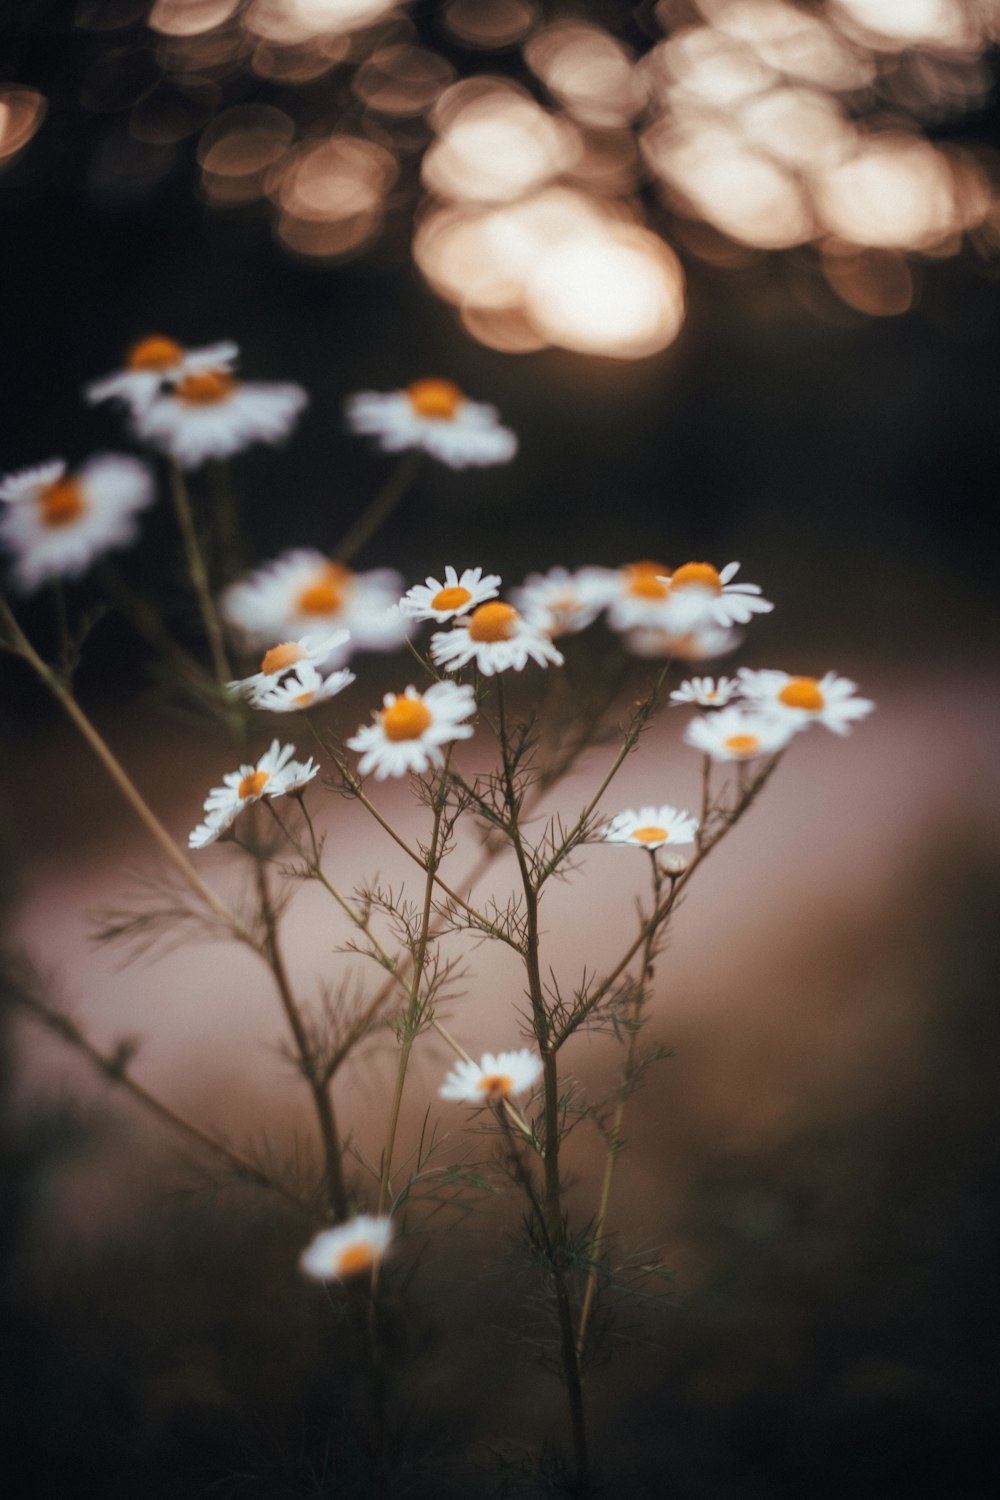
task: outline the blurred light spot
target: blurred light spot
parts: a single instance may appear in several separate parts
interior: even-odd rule
[[[221,91],[215,84],[200,78],[180,77],[164,79],[132,109],[129,125],[130,133],[138,140],[153,144],[168,144],[182,139],[200,129],[214,114],[221,100]]]
[[[295,44],[284,46],[261,40],[255,44],[249,65],[257,76],[289,83],[309,82],[323,75],[338,62],[346,58],[350,50],[347,37],[335,38],[339,52],[338,56],[331,45],[320,48],[307,44]]]
[[[528,0],[450,0],[445,11],[445,25],[451,34],[470,47],[497,48],[513,45],[528,34],[538,19],[536,7]]]
[[[939,46],[949,50],[973,48],[982,40],[982,30],[973,13],[975,8],[968,0],[833,0],[832,9],[842,19],[854,24],[865,38],[874,46],[888,46],[893,49],[915,46]]]
[[[782,0],[699,0],[699,8],[718,30],[750,46],[762,61],[779,72],[833,91],[850,91],[868,86],[875,77],[874,63],[867,50],[853,46],[816,14],[807,12]]]
[[[562,21],[554,24],[535,34],[524,49],[527,63],[549,90],[572,115],[583,123],[599,127],[612,127],[627,124],[644,105],[645,91],[632,57],[620,43],[599,27],[575,21]]]
[[[210,31],[221,25],[234,15],[239,5],[239,0],[155,0],[146,23],[151,29],[167,36],[189,37]]]
[[[239,105],[223,112],[205,130],[199,142],[197,156],[202,169],[202,188],[208,197],[220,204],[238,204],[252,202],[264,194],[266,173],[287,154],[294,132],[293,122],[283,111],[269,105]]]
[[[946,157],[923,139],[910,136],[886,133],[863,140],[856,156],[818,175],[813,182],[818,211],[830,233],[858,245],[890,249],[924,250],[945,239],[961,225],[952,170]]]
[[[354,81],[354,92],[372,109],[385,114],[403,116],[419,114],[426,110],[452,81],[454,70],[446,60],[428,49],[407,45],[381,47],[358,69]]]
[[[752,48],[732,37],[706,27],[690,27],[680,31],[652,49],[643,62],[653,92],[666,93],[674,106],[695,103],[726,108],[761,91],[776,81],[774,70],[764,64]]]
[[[333,220],[301,219],[285,212],[280,215],[277,228],[278,237],[286,248],[299,255],[312,259],[332,260],[349,258],[360,254],[378,234],[383,222],[381,207],[377,206],[367,211]]]
[[[556,175],[572,162],[577,139],[571,128],[542,109],[526,93],[499,80],[476,79],[473,91],[463,82],[446,91],[434,112],[440,135],[423,158],[422,173],[426,186],[442,197],[469,201],[492,202],[509,200],[528,193]]]
[[[35,134],[45,118],[47,103],[43,95],[35,90],[11,85],[0,85],[0,167],[10,165]]]
[[[594,192],[615,195],[628,195],[636,189],[640,165],[635,137],[631,129],[617,131],[587,132],[581,136],[579,150],[568,175]]]
[[[829,165],[843,158],[854,146],[855,132],[837,102],[828,96],[803,87],[787,87],[771,90],[744,103],[738,113],[739,124],[748,144],[787,164],[805,168]]]
[[[506,353],[531,353],[547,347],[547,341],[538,331],[520,308],[487,309],[463,307],[460,315],[465,328],[477,341],[490,348]]]
[[[853,247],[838,247],[834,250],[824,247],[823,267],[828,283],[844,303],[871,316],[898,316],[908,311],[914,302],[913,276],[905,257],[900,253],[883,250],[858,250]]]
[[[573,237],[544,253],[529,277],[526,289],[526,310],[532,323],[550,342],[572,350],[621,358],[636,358],[656,353],[674,341],[684,321],[684,277],[679,261],[658,236],[637,226],[609,226]]]
[[[381,212],[384,195],[395,179],[398,169],[395,157],[386,149],[370,141],[347,135],[334,135],[318,143],[309,143],[297,149],[287,164],[269,184],[269,191],[286,213],[299,220],[330,223]]]
[[[397,8],[395,0],[253,0],[241,17],[243,26],[252,34],[262,39],[280,44],[300,43],[329,34],[345,33],[368,25]]]

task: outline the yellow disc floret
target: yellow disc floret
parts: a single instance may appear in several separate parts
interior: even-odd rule
[[[76,522],[85,514],[88,508],[82,485],[79,480],[71,476],[65,476],[41,488],[37,500],[42,524],[50,528],[59,528]]]
[[[287,670],[301,660],[307,654],[297,642],[286,642],[274,646],[267,651],[261,661],[260,670],[262,674],[268,675]]]
[[[256,797],[261,795],[269,779],[269,773],[257,770],[241,778],[237,791],[239,798]]]
[[[669,571],[664,565],[653,561],[642,561],[630,565],[626,570],[627,576],[626,586],[628,593],[636,597],[648,599],[665,599],[669,591],[669,582],[666,576]]]
[[[415,413],[425,419],[446,421],[453,420],[465,399],[461,390],[453,382],[438,378],[426,378],[411,384],[405,391]]]
[[[360,1242],[341,1250],[337,1266],[337,1271],[340,1276],[354,1275],[372,1268],[377,1258],[375,1247],[367,1242]]]
[[[707,563],[689,562],[676,569],[671,576],[670,585],[672,589],[688,586],[695,586],[705,588],[720,594],[723,588],[719,572],[715,567]]]
[[[468,589],[459,586],[441,588],[431,601],[431,608],[440,611],[450,611],[459,609],[472,599],[472,594]]]
[[[179,381],[174,389],[174,394],[186,404],[198,406],[219,404],[229,399],[237,388],[237,381],[232,374],[224,370],[204,370],[190,373]]]
[[[508,1097],[513,1089],[513,1080],[509,1075],[501,1074],[485,1075],[478,1080],[478,1088],[491,1099],[503,1099]]]
[[[126,361],[129,370],[139,372],[156,372],[171,369],[182,360],[184,352],[182,346],[174,340],[162,335],[150,335],[135,343],[129,350]]]
[[[381,723],[383,732],[388,740],[395,742],[419,739],[431,725],[433,716],[421,698],[397,697],[394,703],[381,713]]]
[[[317,573],[311,582],[301,590],[297,602],[298,612],[309,615],[334,615],[343,608],[345,587],[351,576],[348,570],[337,564],[331,563]]]
[[[512,606],[498,601],[491,601],[480,606],[474,611],[469,620],[468,630],[470,638],[481,643],[494,643],[509,640],[514,635],[519,618],[518,613]]]
[[[778,693],[778,698],[781,703],[791,708],[817,712],[824,708],[825,700],[817,680],[809,677],[792,678]]]
[[[632,838],[644,844],[652,844],[666,840],[669,836],[669,831],[662,827],[651,825],[633,830]]]
[[[759,737],[753,734],[745,733],[739,733],[728,737],[724,742],[725,748],[737,757],[754,755],[760,746]]]

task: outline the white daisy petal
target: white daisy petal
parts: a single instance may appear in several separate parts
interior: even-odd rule
[[[298,791],[317,775],[320,768],[310,759],[303,763],[294,761],[295,747],[291,745],[282,746],[276,738],[256,763],[241,765],[238,771],[224,774],[223,785],[212,789],[204,803],[207,819],[189,835],[189,848],[200,848],[211,842],[230,827],[245,808],[263,797],[270,798]]]
[[[699,823],[689,814],[668,805],[645,805],[636,811],[629,809],[618,814],[600,830],[598,836],[608,842],[626,844],[652,851],[667,844],[676,845],[694,843]]]
[[[876,707],[871,700],[855,697],[856,684],[829,671],[822,679],[802,676],[794,677],[783,671],[740,668],[739,685],[742,696],[758,710],[772,715],[796,729],[808,727],[812,723],[819,723],[837,734],[846,735],[852,723],[865,717]]]
[[[450,1100],[483,1105],[498,1102],[532,1089],[542,1074],[543,1066],[539,1056],[526,1049],[495,1054],[489,1053],[483,1055],[478,1066],[470,1060],[460,1060],[448,1075],[439,1091],[440,1097]]]
[[[499,424],[495,407],[471,401],[450,381],[430,377],[416,382],[404,390],[386,393],[360,392],[349,398],[345,409],[349,427],[357,433],[376,437],[383,451],[394,452],[419,447],[450,467],[484,466],[508,462],[517,450],[517,436]]]
[[[134,412],[143,409],[159,394],[166,382],[179,380],[189,373],[208,368],[229,371],[238,356],[238,346],[230,340],[199,349],[187,350],[173,339],[159,335],[150,335],[137,342],[129,351],[124,368],[87,385],[84,391],[85,398],[93,405],[109,399],[119,399]]]
[[[359,1215],[341,1226],[320,1232],[303,1251],[299,1264],[304,1274],[316,1280],[338,1280],[372,1270],[385,1256],[393,1233],[392,1220],[385,1216]]]
[[[240,383],[227,368],[197,368],[182,375],[171,387],[132,413],[135,429],[140,438],[169,455],[183,468],[196,468],[210,458],[224,458],[242,451],[255,442],[276,443],[287,437],[308,400],[307,392],[296,384]]]
[[[530,575],[521,587],[511,591],[511,599],[528,624],[553,637],[582,631],[590,624],[614,597],[617,590],[617,576],[613,570],[595,567],[584,568],[575,574],[557,566],[544,575]]]
[[[672,571],[664,580],[668,590],[665,602],[666,628],[678,632],[703,630],[708,628],[725,629],[737,624],[747,624],[754,614],[771,612],[774,605],[761,597],[759,585],[731,583],[740,564],[731,562],[721,572],[709,563],[687,563]]]
[[[375,712],[373,724],[362,727],[346,744],[360,754],[359,771],[362,776],[373,774],[379,780],[412,772],[421,774],[444,763],[441,746],[473,735],[473,726],[462,722],[475,712],[475,695],[471,686],[442,681],[433,685],[422,695],[410,685],[402,695],[386,694],[381,710]]]
[[[356,680],[355,674],[348,670],[340,670],[325,678],[309,663],[302,663],[291,673],[286,673],[280,681],[253,694],[251,700],[257,709],[272,712],[294,712],[316,707],[335,696]]]
[[[398,607],[402,614],[417,620],[434,620],[440,623],[464,614],[497,595],[501,579],[499,575],[483,575],[481,568],[465,569],[460,576],[452,566],[446,566],[444,582],[428,576],[424,584],[411,587],[399,602]]]
[[[711,677],[702,677],[696,676],[682,683],[679,688],[669,693],[670,700],[673,705],[694,704],[706,708],[719,708],[724,706],[739,692],[739,686],[735,678],[720,677],[717,682]]]
[[[746,761],[778,752],[788,744],[796,732],[796,726],[773,716],[747,710],[734,704],[708,716],[698,716],[686,727],[685,742],[717,761]]]
[[[396,607],[402,582],[397,572],[386,569],[357,574],[314,549],[292,549],[225,591],[219,603],[226,623],[249,644],[263,646],[345,628],[349,632],[350,650],[392,650],[406,642],[412,624]],[[335,650],[325,662],[327,667],[342,664],[349,655],[345,636],[339,654]]]
[[[522,670],[530,658],[540,666],[563,665],[563,658],[545,634],[528,624],[511,605],[494,600],[481,605],[467,618],[457,622],[451,631],[437,633],[431,637],[430,654],[435,663],[452,672],[474,661],[482,675],[489,676],[509,669]]]
[[[335,659],[342,659],[351,636],[348,630],[340,630],[327,635],[317,636],[305,636],[298,640],[281,642],[272,646],[265,652],[258,672],[243,679],[235,680],[225,684],[230,692],[246,696],[253,701],[261,694],[277,686],[285,675],[307,665],[318,670]]]

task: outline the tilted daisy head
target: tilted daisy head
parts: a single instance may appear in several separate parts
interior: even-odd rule
[[[772,714],[796,728],[804,728],[813,723],[818,723],[838,734],[847,734],[852,723],[866,717],[876,705],[870,700],[856,697],[856,684],[831,672],[820,678],[797,676],[775,670],[753,670],[742,667],[739,672],[740,691],[745,699],[759,709]]]
[[[137,515],[152,503],[156,490],[149,466],[130,456],[115,454],[96,455],[72,473],[61,459],[9,475],[0,482],[0,543],[14,558],[13,577],[18,588],[29,593],[50,579],[81,576],[104,552],[132,544],[138,533]]]
[[[530,658],[542,666],[563,664],[563,657],[545,633],[528,624],[513,606],[498,600],[491,600],[475,609],[472,614],[458,621],[450,632],[437,632],[430,640],[430,655],[435,662],[451,672],[474,661],[482,675],[489,676],[509,669],[522,670]]]
[[[599,837],[608,842],[626,844],[653,851],[667,844],[677,845],[694,843],[699,824],[692,816],[669,805],[644,805],[637,811],[629,809],[618,814],[599,831]]]
[[[471,686],[443,682],[434,684],[423,695],[410,685],[402,695],[385,694],[382,709],[375,712],[374,723],[360,728],[357,734],[347,741],[348,747],[360,753],[359,770],[361,775],[373,774],[379,780],[412,772],[421,773],[443,764],[442,745],[472,736],[472,725],[462,722],[475,712],[475,695]]]
[[[464,614],[497,595],[501,579],[499,575],[484,575],[481,568],[465,569],[460,576],[452,566],[446,566],[444,582],[429,576],[423,585],[414,585],[403,595],[398,607],[404,615],[420,620],[434,620],[440,623]]]
[[[511,598],[527,622],[551,637],[580,632],[590,625],[615,595],[617,580],[613,570],[595,567],[583,568],[575,574],[557,566],[544,575],[530,575],[519,588],[511,590]]]
[[[123,368],[86,386],[84,395],[92,405],[110,399],[118,399],[135,411],[147,406],[169,381],[175,381],[203,369],[230,370],[238,354],[237,344],[228,341],[197,349],[186,349],[172,337],[153,333],[137,341],[128,351]]]
[[[608,623],[615,631],[624,631],[640,628],[664,628],[666,624],[666,604],[669,593],[668,570],[664,564],[655,561],[645,560],[628,564],[616,571],[614,591],[608,602]]]
[[[344,668],[324,678],[311,664],[304,663],[269,687],[256,691],[251,700],[257,709],[268,712],[297,712],[316,707],[337,695],[356,680],[355,674]]]
[[[774,607],[772,603],[763,599],[759,585],[732,582],[739,569],[739,563],[733,561],[719,571],[711,563],[689,562],[673,570],[665,579],[668,589],[665,605],[667,628],[678,632],[712,628],[726,629],[735,624],[746,625],[754,614],[770,612]]]
[[[735,678],[720,677],[717,682],[714,678],[696,676],[684,682],[669,695],[671,703],[675,705],[692,704],[707,708],[722,708],[739,692],[739,686]]]
[[[205,820],[189,836],[189,847],[200,848],[214,841],[230,828],[244,808],[263,797],[270,798],[299,791],[319,773],[319,766],[310,759],[303,763],[294,760],[295,746],[283,745],[276,739],[255,764],[244,764],[236,771],[225,774],[223,786],[212,789],[204,802]]]
[[[181,468],[196,468],[210,458],[227,458],[258,442],[274,444],[287,437],[308,400],[307,392],[299,385],[239,381],[227,365],[187,370],[177,377],[149,403],[133,410],[133,423],[138,436],[173,459]]]
[[[316,1280],[341,1280],[372,1270],[385,1256],[393,1233],[392,1220],[386,1216],[359,1215],[341,1226],[320,1232],[303,1251],[299,1264],[304,1274]]]
[[[687,727],[684,738],[687,743],[717,761],[745,761],[776,753],[785,747],[795,734],[797,726],[771,715],[733,705],[710,715],[696,717]]]
[[[478,1104],[493,1104],[533,1089],[544,1068],[539,1056],[526,1049],[495,1054],[484,1053],[479,1066],[470,1060],[460,1060],[448,1075],[439,1091],[440,1097],[450,1100]]]
[[[518,442],[514,433],[500,425],[495,407],[469,400],[453,382],[436,377],[419,380],[403,390],[387,393],[361,392],[350,397],[345,408],[349,427],[355,432],[376,437],[383,451],[395,452],[413,448],[422,449],[450,467],[482,466],[508,462],[516,452]]]
[[[343,659],[350,640],[350,632],[345,629],[324,635],[305,636],[300,639],[283,641],[272,646],[263,654],[258,671],[250,676],[227,683],[229,692],[249,697],[253,701],[262,693],[268,692],[279,684],[287,675],[297,673],[306,666],[315,669],[333,661]]]
[[[393,650],[406,640],[412,627],[409,620],[396,609],[402,581],[395,571],[386,568],[358,574],[315,549],[298,548],[287,551],[229,588],[221,597],[220,606],[224,620],[247,644],[266,646],[344,629],[349,633],[350,650]],[[341,653],[334,652],[325,662],[326,666],[339,665],[347,658],[348,635],[343,637]]]

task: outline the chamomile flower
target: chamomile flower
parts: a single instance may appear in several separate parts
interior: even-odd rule
[[[735,678],[721,677],[717,681],[712,677],[701,677],[697,676],[683,682],[680,687],[669,694],[670,700],[674,705],[691,704],[706,708],[722,708],[739,692],[739,686]]]
[[[583,568],[575,574],[556,566],[544,575],[534,574],[529,576],[521,587],[511,590],[511,598],[527,622],[551,637],[580,632],[593,622],[615,595],[617,580],[614,570],[598,567]]]
[[[317,668],[334,660],[343,660],[351,633],[345,629],[323,636],[306,636],[298,640],[278,643],[264,653],[258,672],[247,677],[227,683],[228,690],[232,693],[248,697],[253,701],[262,693],[276,687],[285,676],[305,666]]]
[[[665,602],[667,628],[677,632],[716,628],[726,629],[734,625],[746,625],[754,614],[770,612],[774,607],[772,603],[763,599],[759,585],[732,582],[740,566],[738,562],[729,563],[720,571],[708,562],[689,562],[672,571],[666,580],[668,590]]]
[[[373,1269],[385,1256],[393,1231],[391,1218],[384,1216],[359,1215],[343,1225],[322,1231],[311,1241],[302,1254],[299,1263],[301,1270],[308,1276],[319,1281],[341,1280]]]
[[[145,463],[126,455],[98,454],[72,473],[61,459],[9,475],[0,482],[0,544],[14,556],[14,581],[23,592],[30,592],[51,578],[80,576],[102,553],[134,543],[138,531],[137,514],[152,503],[155,493],[152,473]]]
[[[623,644],[630,653],[641,658],[672,659],[693,662],[712,660],[730,653],[740,645],[743,639],[743,631],[713,627],[679,633],[670,629],[646,627],[626,631]]]
[[[666,605],[669,593],[668,569],[662,563],[646,560],[625,565],[614,573],[613,588],[609,590],[608,609],[608,625],[617,632],[643,628],[663,631],[667,626]]]
[[[180,381],[184,376],[206,370],[229,371],[238,354],[238,345],[228,341],[197,349],[187,350],[175,340],[162,335],[150,335],[136,342],[129,350],[123,368],[85,386],[84,395],[88,402],[95,404],[111,399],[122,400],[134,413],[150,403],[159,393],[166,381]]]
[[[311,664],[303,663],[292,672],[284,675],[281,680],[270,687],[259,691],[251,698],[255,708],[270,712],[295,712],[315,707],[337,695],[355,680],[355,673],[345,669],[337,671],[325,678]]]
[[[278,640],[288,641],[316,633],[344,628],[349,632],[351,649],[392,650],[404,643],[411,629],[409,620],[396,609],[402,581],[397,573],[389,569],[357,574],[314,549],[293,549],[266,564],[222,594],[221,609],[225,621],[251,644],[266,646]]]
[[[740,690],[744,698],[758,710],[772,713],[798,730],[816,722],[841,735],[848,734],[850,724],[867,716],[875,706],[871,700],[855,697],[856,684],[831,672],[820,679],[792,675],[776,670],[752,670],[743,667],[739,670]]]
[[[484,576],[481,568],[465,569],[460,577],[452,566],[446,566],[444,583],[429,576],[424,584],[411,587],[399,602],[398,609],[406,616],[420,620],[432,620],[441,623],[465,613],[497,595],[501,579],[499,575],[488,574]]]
[[[167,454],[184,469],[196,468],[210,458],[224,458],[240,452],[255,442],[276,443],[287,437],[308,400],[307,392],[299,385],[239,381],[227,367],[208,367],[183,374],[152,400],[133,412],[134,429],[143,440]]]
[[[717,761],[747,761],[782,750],[796,733],[796,726],[774,716],[748,710],[733,704],[711,715],[696,717],[687,727],[684,738],[687,743]]]
[[[474,661],[482,675],[489,676],[509,669],[522,670],[530,658],[541,666],[562,665],[564,659],[545,634],[527,623],[511,605],[494,600],[481,605],[468,617],[457,622],[451,631],[437,633],[431,638],[430,653],[433,660],[447,670],[456,670]]]
[[[355,433],[376,436],[383,451],[395,452],[418,447],[452,468],[493,465],[510,461],[517,450],[516,434],[499,424],[497,410],[493,406],[470,401],[456,385],[445,379],[428,378],[419,380],[403,390],[388,393],[360,392],[350,397],[345,408],[348,424]]]
[[[189,838],[189,847],[199,848],[215,840],[230,827],[245,808],[263,797],[269,798],[297,791],[318,774],[319,768],[311,759],[303,763],[294,761],[295,747],[291,745],[282,746],[276,738],[255,765],[241,765],[239,770],[225,774],[223,786],[212,789],[204,802],[205,821],[194,830]]]
[[[483,1055],[479,1066],[470,1060],[460,1060],[448,1075],[439,1091],[440,1098],[477,1104],[494,1104],[532,1089],[542,1074],[543,1066],[539,1056],[526,1049]]]
[[[626,844],[653,851],[667,844],[692,844],[697,836],[698,821],[685,812],[668,805],[657,806],[645,805],[637,811],[629,809],[618,814],[599,831],[599,837],[608,842]]]
[[[442,745],[472,736],[473,726],[461,722],[475,711],[475,694],[471,686],[439,681],[421,695],[412,685],[401,695],[385,694],[382,709],[375,712],[373,724],[361,727],[356,735],[347,741],[348,747],[360,753],[359,771],[362,776],[374,773],[377,780],[413,772],[420,773],[443,764]]]

